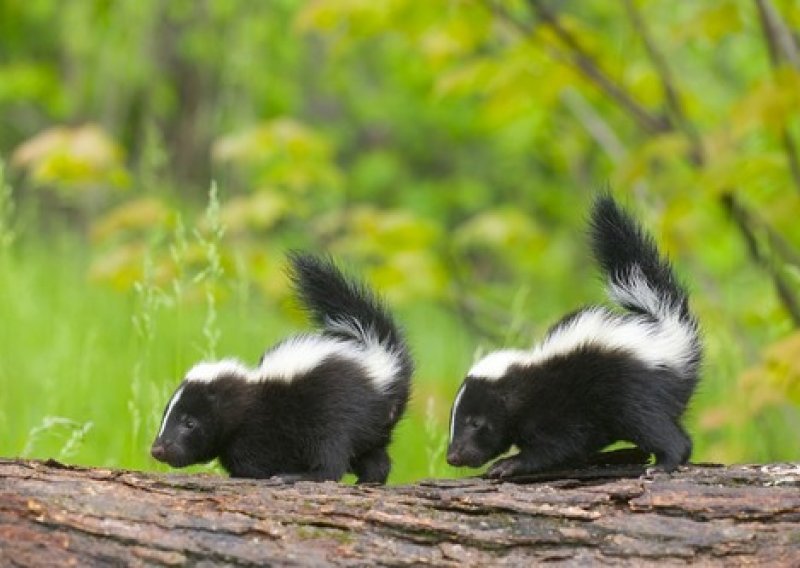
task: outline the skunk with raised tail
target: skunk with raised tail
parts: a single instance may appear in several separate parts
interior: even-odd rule
[[[296,294],[321,331],[289,337],[264,353],[257,368],[251,369],[235,359],[200,363],[189,370],[165,408],[160,429],[150,451],[153,457],[176,468],[217,459],[233,477],[268,478],[276,475],[285,480],[339,480],[347,471],[355,474],[359,483],[385,483],[392,464],[386,449],[408,402],[413,365],[404,336],[383,303],[362,283],[345,277],[331,259],[292,252],[289,272]]]
[[[520,453],[493,463],[487,473],[488,477],[504,478],[586,461],[588,457],[615,441],[628,441],[655,455],[657,466],[668,472],[689,460],[693,443],[679,422],[698,381],[701,346],[697,321],[689,309],[687,291],[678,281],[668,260],[660,254],[653,239],[607,194],[596,199],[591,216],[590,233],[593,252],[606,278],[608,295],[622,310],[593,305],[568,315],[552,327],[541,342],[530,350],[501,350],[489,354],[472,367],[457,394],[452,407],[447,461],[452,465],[478,467],[516,446]]]

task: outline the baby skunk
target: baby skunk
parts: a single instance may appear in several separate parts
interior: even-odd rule
[[[297,295],[321,330],[317,333],[296,335],[277,344],[264,354],[256,370],[234,360],[201,363],[191,368],[166,406],[159,433],[151,449],[153,457],[176,468],[217,459],[233,477],[267,478],[275,475],[287,480],[338,480],[347,472],[355,472],[359,483],[385,483],[392,464],[387,451],[393,428],[403,414],[409,398],[413,365],[404,336],[383,304],[364,284],[346,278],[331,260],[300,253],[289,254],[290,274]]]
[[[529,351],[502,350],[491,353],[472,367],[456,396],[451,412],[450,437],[447,460],[451,465],[477,467],[517,446],[520,453],[494,463],[486,475],[499,478],[536,472],[571,463],[581,463],[597,451],[618,440],[630,441],[655,456],[659,468],[669,471],[688,461],[693,444],[679,422],[697,383],[702,350],[696,318],[689,312],[687,292],[679,283],[668,260],[660,256],[654,240],[608,195],[597,198],[591,217],[590,231],[593,251],[606,277],[609,297],[626,311],[622,313],[598,306],[590,306],[566,316],[549,330],[543,341]]]

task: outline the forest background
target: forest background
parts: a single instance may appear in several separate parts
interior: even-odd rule
[[[330,252],[384,293],[406,328],[418,362],[413,402],[395,437],[393,482],[463,474],[444,463],[449,406],[459,383],[476,356],[498,346],[528,346],[565,312],[605,297],[584,237],[586,212],[593,194],[607,186],[649,226],[691,288],[707,342],[703,381],[687,419],[698,461],[774,461],[800,458],[800,11],[793,0],[644,1],[358,0],[124,0],[0,0],[0,312],[0,456],[53,457],[87,465],[165,470],[147,455],[165,403],[184,372],[200,358],[235,356],[254,364],[266,346],[307,324],[288,294],[283,253],[288,247]]]

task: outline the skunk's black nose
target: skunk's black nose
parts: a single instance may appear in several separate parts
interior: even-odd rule
[[[161,444],[154,444],[151,448],[151,453],[152,457],[159,461],[164,461],[166,457],[166,448]]]
[[[447,463],[452,466],[456,466],[457,467],[463,464],[462,457],[459,452],[453,450],[449,450],[447,454]]]

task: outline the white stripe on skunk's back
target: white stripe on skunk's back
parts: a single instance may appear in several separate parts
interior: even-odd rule
[[[626,351],[653,367],[663,366],[679,370],[685,369],[696,359],[696,331],[692,323],[680,319],[677,314],[670,314],[659,321],[643,317],[621,316],[601,307],[584,310],[565,325],[557,328],[530,351],[504,350],[491,353],[474,365],[467,375],[492,380],[500,379],[511,365],[527,366],[540,364],[556,356],[562,356],[585,346],[595,346],[602,349]]]
[[[249,381],[252,371],[239,361],[234,359],[224,359],[216,362],[202,362],[197,364],[188,371],[185,377],[185,381],[196,382],[210,382],[220,377],[238,377]]]
[[[493,351],[474,364],[468,373],[468,376],[478,377],[490,379],[496,379],[502,377],[506,372],[509,366],[516,364],[530,364],[526,362],[530,359],[531,353],[527,351],[512,349]]]
[[[295,336],[280,343],[265,353],[258,368],[250,369],[237,360],[227,359],[215,362],[203,362],[196,365],[187,373],[185,380],[192,382],[210,382],[221,377],[231,377],[250,382],[275,381],[291,382],[296,378],[310,372],[329,358],[336,357],[353,362],[364,368],[375,389],[384,390],[393,383],[401,369],[400,362],[397,355],[377,341],[364,343],[360,343],[319,335],[308,334]]]
[[[373,385],[379,390],[387,388],[395,379],[400,370],[400,365],[397,355],[378,342],[357,343],[320,335],[300,335],[284,341],[265,354],[258,371],[263,381],[274,377],[289,381],[296,376],[309,372],[329,357],[339,357],[360,364],[366,371]]]

